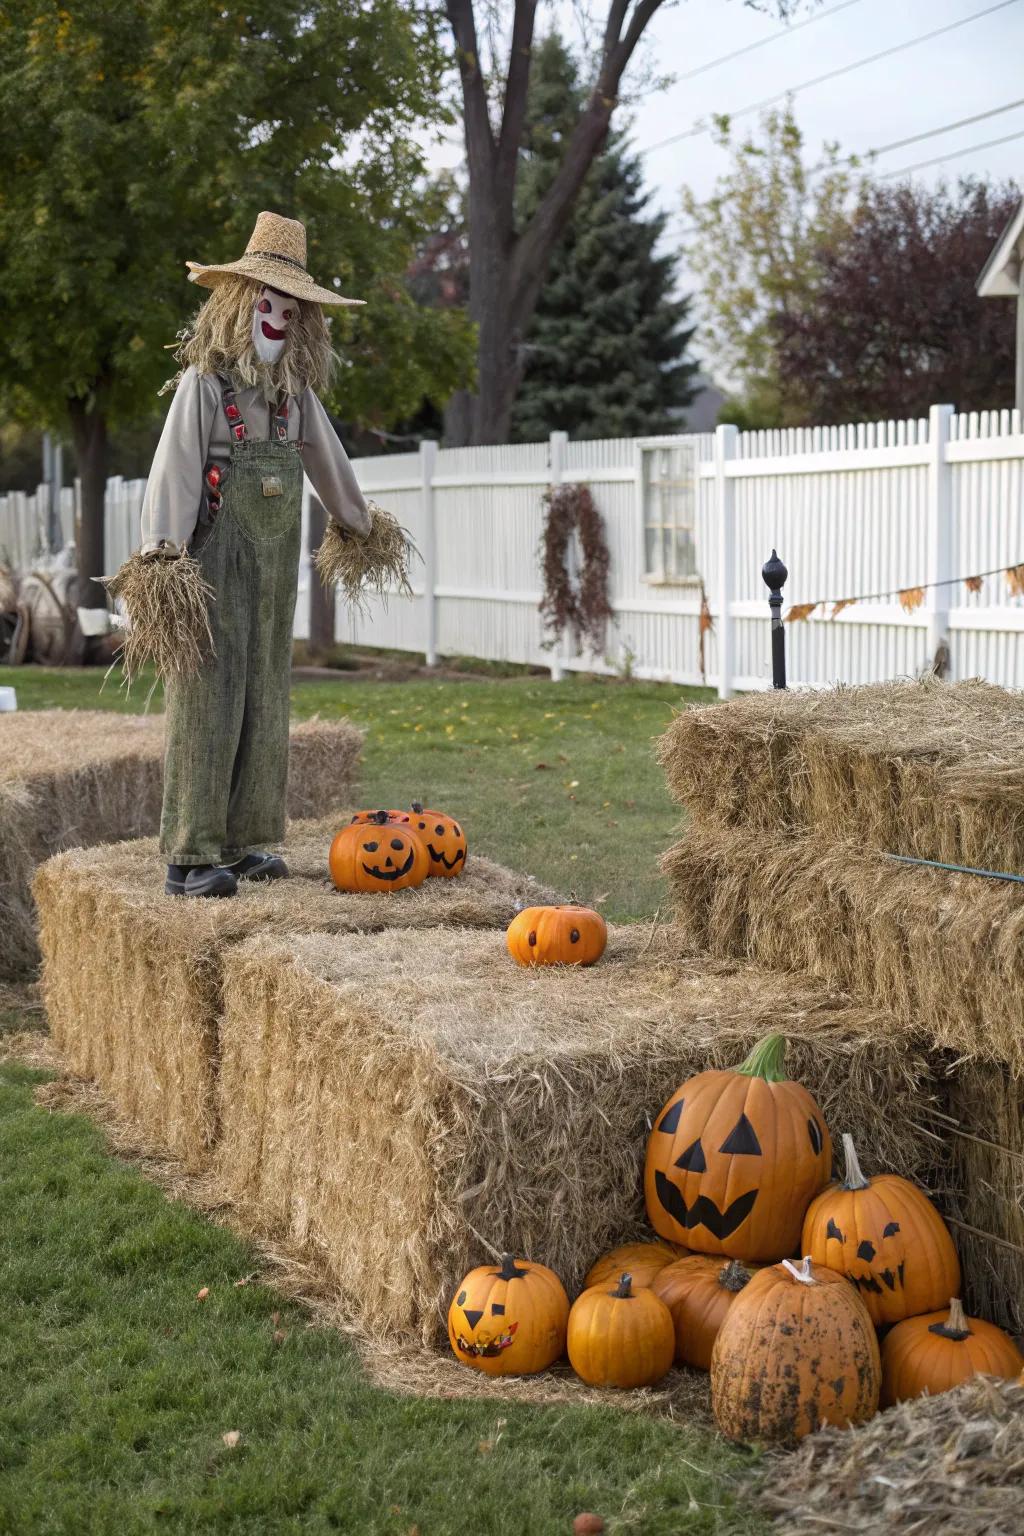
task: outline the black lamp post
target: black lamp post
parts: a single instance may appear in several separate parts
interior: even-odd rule
[[[772,662],[773,688],[786,689],[785,632],[782,617],[782,589],[788,577],[788,570],[773,548],[771,558],[762,567],[762,577],[769,589],[769,602],[771,613]]]

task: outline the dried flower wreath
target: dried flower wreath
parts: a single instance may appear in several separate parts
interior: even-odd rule
[[[550,488],[543,496],[547,511],[541,544],[543,594],[539,609],[550,634],[544,645],[550,649],[567,630],[571,633],[578,652],[584,643],[593,653],[603,652],[607,626],[613,615],[608,593],[610,559],[602,518],[585,484],[569,484]],[[574,532],[578,533],[582,556],[578,587],[574,587],[568,566],[569,543]]]

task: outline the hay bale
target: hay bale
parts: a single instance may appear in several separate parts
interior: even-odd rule
[[[790,1037],[789,1068],[814,1091],[835,1133],[855,1126],[887,1166],[920,1176],[932,1168],[934,1142],[925,1125],[931,1089],[926,1057],[884,1018],[823,994],[812,984],[770,977],[742,965],[679,955],[674,935],[613,928],[605,958],[597,967],[524,971],[510,962],[499,936],[443,931],[370,936],[356,950],[320,933],[241,944],[226,959],[219,1081],[221,1130],[215,1169],[228,1197],[258,1231],[300,1243],[375,1333],[438,1338],[452,1289],[470,1264],[486,1257],[486,1246],[523,1252],[552,1266],[572,1289],[599,1252],[643,1231],[641,1169],[650,1120],[683,1077],[710,1065],[736,1063],[759,1037],[778,1027]]]
[[[159,828],[162,788],[163,716],[120,716],[101,711],[45,710],[4,716],[0,762],[0,978],[31,974],[39,960],[30,890],[33,871],[43,860],[62,850],[146,836]],[[290,737],[288,811],[297,818],[322,815],[351,801],[363,734],[346,720],[328,723],[315,719],[293,726]]]
[[[806,1438],[794,1454],[766,1458],[757,1469],[755,1489],[759,1504],[788,1532],[845,1533],[884,1532],[899,1536],[1012,1536],[1021,1530],[1021,1444],[1024,1433],[1024,1385],[980,1376],[949,1392],[897,1405],[854,1430],[829,1428]]]
[[[720,955],[748,958],[777,971],[803,971],[892,1013],[900,1024],[926,1033],[935,1047],[1001,1064],[1016,1076],[1024,1075],[1024,887],[902,864],[848,843],[829,844],[819,837],[793,837],[769,844],[746,828],[728,830],[703,824],[692,825],[684,838],[663,857],[683,943]]]
[[[155,839],[70,851],[51,859],[37,872],[34,889],[40,922],[44,994],[55,1039],[73,1073],[99,1082],[124,1114],[136,1122],[153,1147],[174,1152],[191,1168],[203,1168],[216,1135],[217,1119],[214,1090],[224,957],[230,947],[255,934],[261,944],[274,935],[311,928],[348,939],[344,948],[358,951],[358,935],[374,931],[453,924],[477,927],[504,927],[520,903],[551,898],[551,893],[483,858],[472,857],[458,881],[430,880],[418,890],[379,895],[338,893],[326,877],[329,840],[346,813],[321,821],[292,824],[284,850],[294,878],[283,882],[242,885],[239,895],[230,901],[188,901],[163,894],[164,869]]]
[[[756,694],[680,713],[662,739],[659,753],[672,792],[694,819],[781,831],[815,829],[822,837],[907,855],[1024,873],[1024,696],[978,681],[950,685],[934,681],[881,683],[860,687]]]

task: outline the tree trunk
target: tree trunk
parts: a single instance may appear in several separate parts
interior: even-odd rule
[[[106,591],[96,578],[105,574],[105,498],[108,458],[107,427],[102,390],[98,386],[88,397],[71,399],[68,405],[81,488],[80,522],[77,532],[77,562],[79,578],[79,606],[86,608],[107,608]]]
[[[335,591],[333,586],[326,588],[313,568],[310,573],[309,647],[311,656],[324,655],[335,646]],[[322,541],[327,527],[328,514],[319,499],[314,494],[309,501],[308,550],[310,557],[314,556]]]

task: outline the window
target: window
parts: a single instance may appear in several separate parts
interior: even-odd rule
[[[699,580],[695,547],[696,465],[695,445],[688,441],[641,448],[644,531],[644,569],[649,581],[672,583],[690,583]]]

